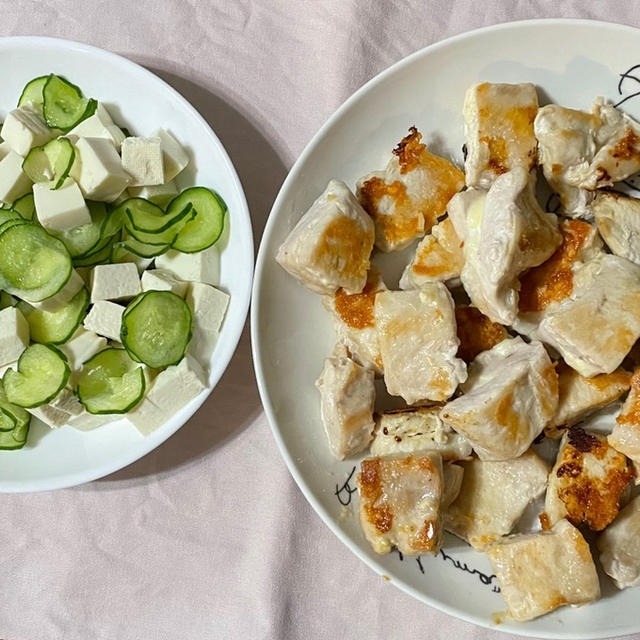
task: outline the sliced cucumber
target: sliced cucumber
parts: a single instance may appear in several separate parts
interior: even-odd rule
[[[73,267],[90,267],[95,265],[109,263],[112,249],[113,238],[107,238],[104,244],[100,246],[97,250],[90,253],[89,255],[73,259]]]
[[[33,302],[44,300],[61,290],[70,277],[72,268],[70,256],[63,243],[50,235],[42,228],[30,222],[9,228],[0,234],[0,288],[22,299]]]
[[[84,319],[90,302],[90,297],[87,289],[82,287],[69,302],[56,311],[47,311],[31,307],[28,303],[20,301],[17,306],[29,324],[31,341],[45,344],[62,344],[71,338]]]
[[[8,401],[21,407],[32,408],[48,403],[55,397],[66,384],[70,375],[70,370],[66,358],[63,353],[53,347],[35,343],[26,348],[18,360],[18,372],[8,368],[3,378],[3,385]]]
[[[115,244],[114,247],[128,251],[142,258],[153,258],[166,252],[170,248],[170,244],[151,244],[140,241],[126,234],[122,241]]]
[[[7,221],[12,220],[16,220],[24,219],[19,212],[11,208],[6,209],[0,209],[0,225]]]
[[[83,258],[89,256],[98,250],[102,249],[104,245],[98,247],[103,236],[108,215],[107,208],[104,202],[86,201],[92,221],[88,224],[77,226],[62,232],[55,232],[55,237],[62,241],[72,258]]]
[[[27,155],[22,165],[23,170],[34,183],[45,182],[52,182],[52,189],[58,189],[68,176],[75,159],[75,150],[68,138],[60,137],[49,141],[45,145],[32,148]]]
[[[6,432],[0,432],[0,450],[16,450],[22,448],[26,443],[30,422],[30,421],[24,424],[17,424],[12,431]]]
[[[148,291],[137,296],[126,308],[122,319],[121,340],[131,357],[153,368],[160,368],[179,363],[184,355],[192,335],[192,314],[186,302],[180,296],[168,291]]]
[[[35,105],[43,105],[43,90],[46,83],[49,78],[49,74],[35,78],[27,83],[23,89],[23,90],[18,101],[18,107],[28,103],[31,103]]]
[[[79,88],[61,77],[52,74],[47,79],[43,89],[43,112],[46,123],[50,128],[56,128],[65,132],[70,130],[82,121],[93,114],[97,107],[97,101],[85,98]]]
[[[8,432],[13,431],[16,425],[16,419],[10,414],[6,412],[0,407],[0,432]]]
[[[4,389],[0,381],[0,410],[9,415],[13,418],[16,425],[21,425],[28,424],[30,420],[30,414],[23,408],[9,402],[4,391]]]
[[[142,400],[145,390],[145,379],[143,367],[133,361],[124,349],[108,348],[95,355],[84,364],[79,374],[77,386],[77,394],[80,401],[89,413],[96,414],[125,413],[132,409]]]
[[[13,204],[11,208],[27,220],[33,220],[35,213],[35,206],[33,193],[28,193],[17,199]]]
[[[129,207],[125,208],[125,212],[126,216],[125,225],[127,232],[130,236],[141,242],[153,245],[167,244],[171,245],[184,225],[195,217],[195,214],[190,203],[182,211],[178,211],[172,216],[164,214],[161,218],[149,218],[144,215],[136,215]]]
[[[8,220],[0,225],[0,236],[5,231],[13,227],[23,225],[30,224],[30,222],[21,218],[16,218],[18,219]]]
[[[196,214],[194,219],[184,225],[172,245],[174,249],[187,253],[198,252],[211,246],[219,239],[224,227],[224,222],[227,206],[221,197],[215,192],[203,187],[192,187],[185,190],[171,201],[167,209],[167,216],[175,215],[175,211],[183,211],[187,205],[191,204]]]

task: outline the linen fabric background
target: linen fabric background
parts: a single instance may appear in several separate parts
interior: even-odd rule
[[[238,349],[220,384],[194,418],[159,448],[131,466],[102,480],[67,490],[26,495],[0,495],[0,638],[7,640],[202,640],[209,639],[292,640],[508,638],[501,633],[476,627],[417,602],[383,580],[348,551],[316,516],[291,478],[277,450],[261,407],[253,372],[247,328]],[[0,1],[1,35],[47,35],[82,41],[119,53],[152,70],[183,94],[209,122],[229,152],[244,185],[251,210],[257,246],[272,203],[289,168],[318,128],[351,93],[380,71],[414,51],[451,35],[498,22],[544,17],[576,17],[608,20],[640,26],[640,4],[634,2],[450,0],[436,2],[327,0],[131,0],[37,1]]]

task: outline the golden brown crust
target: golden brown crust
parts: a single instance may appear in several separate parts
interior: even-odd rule
[[[391,530],[393,523],[393,515],[388,504],[376,505],[383,493],[383,487],[380,467],[381,463],[379,458],[363,460],[361,467],[361,472],[359,478],[359,485],[361,498],[369,521],[376,529],[379,533],[386,533]]]
[[[336,293],[334,299],[335,308],[336,312],[342,321],[348,326],[354,329],[360,330],[374,326],[374,307],[376,294],[381,290],[379,284],[379,278],[376,271],[372,268],[363,291],[357,294],[347,294],[343,289],[339,289]]]
[[[617,422],[622,425],[640,425],[640,368],[637,368],[631,377],[630,386],[631,384],[631,390],[629,398],[631,398],[631,402],[627,403],[631,406],[625,405],[625,411],[620,413],[617,418]]]
[[[456,306],[455,313],[457,328],[457,333],[460,343],[457,356],[469,364],[479,353],[490,349],[500,342],[509,337],[505,327],[492,321],[475,307],[471,306]]]

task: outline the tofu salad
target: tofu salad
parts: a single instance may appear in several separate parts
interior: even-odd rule
[[[528,621],[564,605],[583,605],[601,597],[596,561],[619,589],[640,585],[640,316],[640,200],[619,189],[621,181],[640,171],[640,124],[599,98],[587,113],[555,105],[540,106],[535,85],[484,83],[468,88],[463,107],[465,169],[428,151],[416,126],[395,148],[385,168],[363,176],[352,191],[343,181],[333,179],[281,244],[275,260],[301,284],[319,295],[333,319],[337,341],[316,383],[320,394],[319,417],[334,457],[364,456],[357,479],[360,524],[364,535],[376,553],[437,554],[446,530],[489,556],[511,618]],[[399,283],[377,269],[380,253],[403,251],[405,268]],[[547,189],[559,203],[556,212],[546,211],[537,198]],[[604,411],[616,417],[603,432],[591,419]],[[533,510],[539,515],[537,527],[524,521]]]
[[[18,449],[26,445],[32,416],[55,428],[67,425],[86,431],[123,416],[144,435],[152,432],[207,387],[209,362],[229,303],[229,295],[217,288],[219,273],[218,241],[224,229],[227,205],[215,191],[198,185],[179,191],[175,180],[189,163],[189,154],[169,130],[160,129],[140,138],[115,124],[103,103],[85,97],[80,89],[61,76],[51,74],[28,81],[14,109],[8,112],[0,130],[0,439],[0,449]]]

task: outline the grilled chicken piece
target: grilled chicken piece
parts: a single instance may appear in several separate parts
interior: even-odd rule
[[[533,124],[538,108],[538,101],[535,86],[529,83],[515,84],[503,84],[483,83],[469,88],[465,96],[463,112],[467,154],[465,162],[466,184],[473,187],[489,188],[496,177],[515,168],[523,168],[527,173],[536,166],[537,156],[537,142],[535,138]]]
[[[523,168],[517,168],[498,177],[485,196],[482,192],[468,191],[454,197],[449,205],[448,210],[457,233],[464,241],[463,252],[465,261],[461,273],[461,281],[473,304],[494,322],[510,325],[515,321],[518,310],[518,276],[527,269],[541,264],[551,256],[562,241],[555,214],[543,212],[536,200],[527,171]]]
[[[544,493],[546,487],[549,470],[545,464],[533,451],[529,450],[517,458],[505,461],[484,461],[477,459],[461,463],[464,473],[462,484],[458,497],[445,512],[445,529],[466,541],[477,550],[484,550],[501,537],[510,533],[530,502]]]
[[[458,337],[460,341],[460,345],[457,356],[469,364],[479,353],[490,349],[500,342],[510,337],[503,325],[493,322],[475,307],[462,305],[455,308],[455,313]]]
[[[332,179],[325,190],[302,217],[280,247],[276,256],[277,262],[303,285],[316,293],[331,294],[341,287],[348,293],[360,293],[365,286],[374,239],[374,224],[344,182]]]
[[[600,593],[598,576],[588,544],[579,531],[566,520],[561,520],[551,530],[532,534],[511,536],[494,545],[487,551],[511,617],[518,621],[527,621],[543,615],[564,605],[582,605],[599,599]]]
[[[342,345],[337,345],[333,356],[325,360],[324,368],[316,384],[321,396],[321,416],[331,451],[337,459],[342,459],[366,449],[371,440],[374,426],[373,413],[375,395],[373,371],[360,366],[349,357],[347,349]]]
[[[538,342],[526,343],[519,337],[501,342],[490,350],[479,354],[469,367],[467,381],[462,385],[463,395],[449,402],[441,411],[441,417],[445,423],[466,437],[481,460],[496,461],[517,458],[525,452],[551,419],[557,408],[558,396],[557,376],[552,363],[542,344]]]
[[[457,236],[452,221],[447,217],[441,222],[433,227],[430,234],[426,235],[417,246],[414,256],[403,272],[400,282],[400,289],[407,289],[418,288],[424,284],[431,282],[456,282],[460,275],[464,260],[461,239]]]
[[[325,306],[333,315],[335,328],[338,339],[346,344],[354,360],[363,366],[373,369],[378,374],[382,374],[382,363],[374,314],[374,306],[375,298],[378,292],[387,290],[380,273],[376,268],[372,266],[367,278],[367,283],[361,293],[351,294],[346,293],[343,289],[339,289],[335,294],[324,297],[323,302]]]
[[[427,400],[444,401],[452,395],[460,383],[466,379],[466,364],[455,356],[459,345],[456,330],[453,299],[443,283],[432,283],[413,291],[384,291],[377,294],[375,302],[375,322],[377,327],[386,387],[390,394],[400,396],[409,404]]]
[[[640,484],[640,476],[637,472],[640,464],[640,367],[634,373],[631,379],[631,390],[625,401],[621,411],[616,420],[616,424],[607,439],[609,445],[629,458],[634,464],[636,471],[636,484]]]
[[[411,127],[407,136],[397,145],[385,170],[368,174],[357,182],[357,195],[364,208],[374,220],[376,232],[376,247],[385,252],[398,250],[407,246],[416,238],[421,237],[432,228],[443,213],[450,198],[464,187],[464,173],[446,159],[430,153],[421,141],[422,135],[415,127]]]
[[[460,492],[464,475],[464,468],[454,462],[449,462],[447,463],[443,463],[443,478],[444,486],[441,506],[442,510],[447,509],[457,498]]]
[[[640,586],[640,496],[636,496],[620,513],[616,519],[600,536],[597,543],[600,554],[600,561],[605,572],[611,577],[618,588],[623,589],[629,587]]]
[[[415,555],[427,553],[436,554],[440,547],[442,536],[442,523],[441,506],[443,495],[443,475],[442,462],[438,453],[419,453],[406,456],[376,457],[363,460],[357,482],[360,495],[360,521],[365,535],[376,553],[388,553],[394,546],[404,555]]]
[[[606,244],[614,254],[640,265],[640,200],[614,191],[601,191],[596,195],[592,208],[599,231]]]
[[[425,451],[434,451],[439,453],[444,460],[459,460],[469,457],[472,451],[471,446],[464,437],[458,434],[443,423],[439,416],[440,406],[409,408],[385,412],[377,417],[375,434],[370,450],[372,455],[381,456],[399,453],[413,453]]]
[[[618,513],[625,493],[633,476],[633,471],[627,461],[626,457],[607,444],[605,438],[574,426],[563,435],[555,464],[550,474],[545,503],[545,523],[552,525],[565,517],[576,526],[585,525],[595,531],[601,531],[614,520]]]

